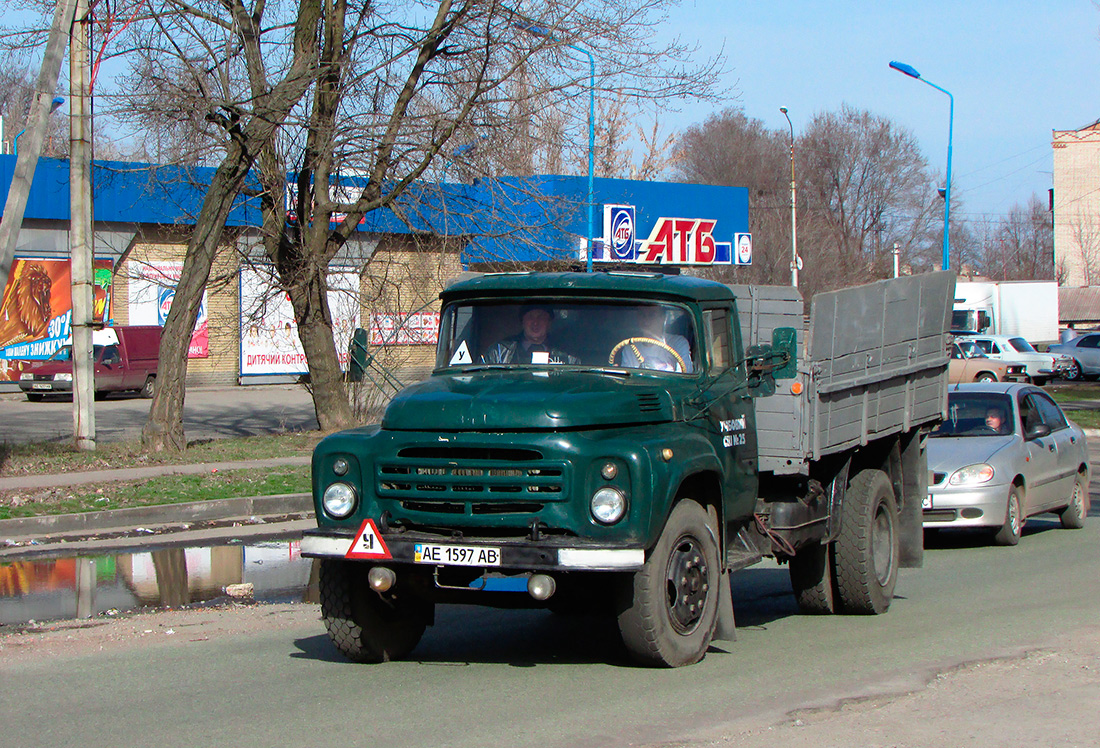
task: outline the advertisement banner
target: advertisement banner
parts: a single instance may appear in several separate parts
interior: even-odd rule
[[[47,359],[63,346],[71,342],[72,299],[70,259],[16,257],[13,262],[0,306],[0,381],[16,381],[27,361]],[[106,324],[110,317],[111,276],[112,260],[96,259],[93,264],[93,316],[95,323]]]
[[[182,271],[183,261],[161,261],[138,264],[132,262],[129,283],[129,319],[131,325],[164,325],[175,294],[175,289]],[[188,350],[188,358],[205,358],[209,356],[209,340],[207,306],[207,295],[204,289]]]
[[[268,266],[242,268],[240,275],[241,335],[241,376],[300,375],[308,373],[307,361],[298,334],[293,308],[288,295],[278,288],[273,268]],[[333,322],[333,330],[338,357],[342,368],[347,370],[349,345],[353,332],[359,325],[359,273],[352,271],[331,271],[328,275],[328,303]]]
[[[438,330],[440,322],[440,313],[428,311],[409,314],[372,314],[370,318],[369,335],[369,344],[373,346],[398,345],[435,345],[438,341]]]
[[[636,207],[628,205],[604,205],[603,237],[593,238],[593,262],[677,265],[750,265],[752,260],[751,233],[736,233],[733,242],[717,240],[715,231],[718,221],[714,219],[666,217],[658,217],[647,234],[639,232]]]

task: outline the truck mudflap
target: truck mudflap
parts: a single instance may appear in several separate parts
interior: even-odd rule
[[[643,548],[606,546],[570,538],[543,538],[537,541],[527,539],[472,537],[455,538],[422,532],[379,532],[373,522],[367,520],[356,534],[322,529],[308,530],[303,534],[301,553],[303,557],[328,558],[434,566],[461,566],[491,569],[585,571],[638,571],[645,563],[645,553]]]

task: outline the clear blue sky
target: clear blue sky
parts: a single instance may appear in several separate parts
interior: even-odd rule
[[[703,51],[714,53],[724,46],[729,72],[724,81],[738,106],[770,127],[788,129],[779,107],[788,106],[797,135],[816,112],[837,110],[845,103],[889,118],[913,132],[932,168],[946,171],[949,98],[927,85],[888,68],[890,60],[903,61],[955,96],[952,179],[964,217],[1001,216],[1017,203],[1025,204],[1034,192],[1044,199],[1052,183],[1051,130],[1076,129],[1100,118],[1100,12],[1091,0],[927,0],[904,2],[857,0],[685,0],[669,27],[687,41],[698,39]],[[667,123],[676,128],[705,119],[712,107],[692,104]]]

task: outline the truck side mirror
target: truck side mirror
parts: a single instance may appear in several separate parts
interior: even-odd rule
[[[774,373],[776,353],[771,345],[759,344],[748,348],[746,352],[746,361],[748,376],[748,387],[752,397],[765,397],[774,394],[776,389]]]
[[[797,334],[794,327],[778,327],[773,330],[772,339],[772,345],[773,351],[786,357],[786,362],[772,371],[773,375],[776,380],[795,378],[797,371]]]

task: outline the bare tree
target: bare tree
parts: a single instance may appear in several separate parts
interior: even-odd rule
[[[844,105],[839,112],[817,114],[800,139],[802,186],[806,196],[806,223],[809,242],[800,242],[808,271],[804,273],[811,290],[834,288],[847,283],[885,277],[892,260],[890,256],[895,241],[904,250],[909,265],[930,261],[931,246],[928,240],[936,203],[932,180],[914,136],[885,118]]]
[[[35,95],[34,84],[34,77],[27,68],[15,66],[10,64],[0,67],[0,114],[3,118],[3,152],[14,153],[18,144],[17,138],[26,125],[32,101]],[[62,158],[67,157],[69,149],[68,126],[67,120],[58,117],[48,119],[43,145],[42,156],[47,157]]]
[[[1005,280],[1044,279],[1055,279],[1055,269],[1053,251],[1053,220],[1050,212],[1038,195],[1033,195],[1026,206],[1017,204],[1003,218],[988,225],[981,252],[980,265],[982,273],[988,277]]]
[[[789,280],[790,245],[789,139],[786,133],[767,129],[761,120],[748,118],[742,110],[729,108],[710,116],[702,123],[688,128],[677,141],[674,173],[681,181],[717,185],[746,187],[749,192],[749,227],[754,239],[754,264],[745,268],[727,268],[710,273],[725,282],[786,284]]]

